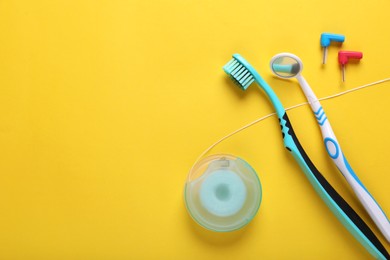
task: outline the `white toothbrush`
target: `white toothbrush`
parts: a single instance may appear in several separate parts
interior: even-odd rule
[[[356,175],[352,169],[344,155],[323,109],[319,101],[305,79],[301,74],[303,67],[302,61],[295,55],[288,53],[282,53],[273,57],[270,64],[272,70],[278,77],[285,78],[297,78],[298,81],[308,101],[320,127],[327,152],[350,185],[358,198],[370,216],[387,240],[390,243],[390,224],[388,219],[384,212]]]

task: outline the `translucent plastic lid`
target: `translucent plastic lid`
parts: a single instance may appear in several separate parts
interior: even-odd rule
[[[250,165],[242,159],[229,155],[222,154],[210,156],[197,163],[189,174],[185,186],[185,200],[188,211],[192,217],[197,223],[206,228],[214,231],[225,232],[236,230],[244,226],[250,222],[256,214],[259,208],[261,202],[262,192],[260,181],[256,173]]]

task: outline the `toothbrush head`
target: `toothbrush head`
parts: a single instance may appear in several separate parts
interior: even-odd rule
[[[273,90],[254,68],[239,54],[234,54],[233,59],[226,64],[223,69],[238,87],[245,91],[254,81],[258,86],[258,87],[264,91],[273,105],[279,118],[284,118],[285,110],[279,99]]]
[[[252,71],[255,71],[253,67],[247,62],[238,54],[234,54],[233,59],[228,62],[223,68],[223,69],[229,76],[237,86],[241,88],[242,90],[246,90],[255,80]]]

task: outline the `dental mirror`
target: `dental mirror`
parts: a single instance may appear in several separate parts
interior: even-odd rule
[[[311,90],[307,82],[301,74],[303,68],[303,64],[299,57],[293,54],[289,53],[281,53],[276,55],[272,58],[270,62],[270,66],[274,74],[280,78],[286,79],[293,78],[297,79],[309,102],[313,102],[317,99],[314,94]]]

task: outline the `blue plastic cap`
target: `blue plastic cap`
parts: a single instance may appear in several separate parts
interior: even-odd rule
[[[331,41],[340,42],[342,42],[341,43],[345,41],[345,36],[340,34],[327,33],[323,33],[321,34],[320,43],[322,47],[328,47],[331,43]]]

